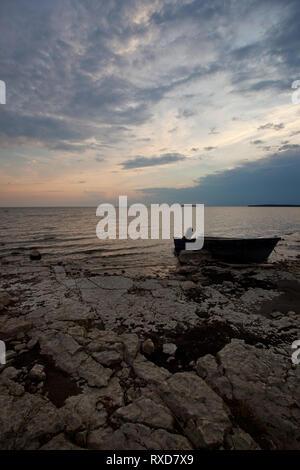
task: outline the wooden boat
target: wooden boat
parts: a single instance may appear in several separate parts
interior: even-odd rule
[[[281,239],[280,237],[258,238],[237,238],[215,237],[204,237],[204,245],[202,249],[210,252],[214,258],[220,259],[231,262],[243,263],[254,262],[265,262],[268,258],[277,244]],[[178,255],[180,251],[185,250],[187,242],[194,242],[194,239],[189,240],[184,237],[182,238],[174,238],[175,252]]]

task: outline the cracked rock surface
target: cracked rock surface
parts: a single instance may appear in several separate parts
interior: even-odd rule
[[[300,338],[300,259],[273,262],[266,265],[230,265],[217,262],[206,256],[197,264],[188,264],[187,256],[183,255],[183,263],[159,277],[136,275],[100,275],[74,261],[52,262],[14,257],[1,265],[0,284],[0,339],[6,343],[6,365],[0,365],[0,449],[75,449],[137,450],[142,449],[173,450],[208,449],[300,449],[300,366],[291,362],[292,342]]]

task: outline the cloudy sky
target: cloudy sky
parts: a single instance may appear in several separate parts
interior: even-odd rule
[[[115,201],[119,194],[127,194],[132,201],[201,202],[214,205],[260,203],[300,203],[300,104],[292,103],[292,83],[300,78],[300,0],[0,0],[0,79],[7,84],[7,104],[0,104],[0,206],[47,205],[96,205],[104,201]]]

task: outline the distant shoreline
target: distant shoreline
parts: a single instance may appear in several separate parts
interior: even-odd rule
[[[295,204],[249,204],[248,207],[300,207],[300,203],[299,205]]]

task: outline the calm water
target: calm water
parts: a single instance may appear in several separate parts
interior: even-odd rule
[[[93,260],[101,266],[149,266],[154,265],[167,266],[174,263],[174,259],[171,240],[108,240],[102,241],[97,238],[95,232],[97,223],[100,219],[96,217],[96,208],[0,208],[1,225],[0,232],[0,256],[26,253],[29,249],[34,247],[40,250],[44,258],[69,258],[83,260]],[[282,244],[289,252],[294,254],[300,251],[300,208],[209,207],[205,209],[205,235],[241,236],[270,236],[275,235],[284,236],[285,240]]]

